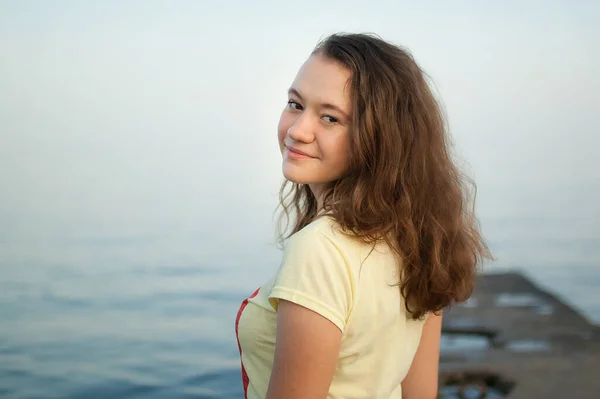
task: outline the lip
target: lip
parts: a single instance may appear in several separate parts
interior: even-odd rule
[[[290,155],[293,155],[294,158],[298,157],[299,158],[315,158],[308,154],[293,147],[287,146],[286,147]]]

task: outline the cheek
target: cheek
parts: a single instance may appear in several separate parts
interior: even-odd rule
[[[337,162],[341,164],[345,164],[349,163],[350,155],[350,144],[346,137],[340,137],[334,144],[336,155]]]
[[[340,138],[339,139],[329,143],[329,149],[328,147],[331,162],[330,167],[335,170],[334,174],[342,174],[350,168],[350,146],[348,141],[344,139]]]
[[[280,144],[282,144],[285,139],[289,125],[286,116],[284,111],[280,117],[278,125],[278,139]]]
[[[348,137],[346,137],[344,144],[344,149],[345,159],[348,166],[351,162],[351,147],[350,138]]]

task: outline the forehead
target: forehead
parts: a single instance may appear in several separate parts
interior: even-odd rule
[[[336,61],[327,58],[320,55],[312,55],[301,67],[292,85],[292,87],[299,91],[306,101],[310,101],[324,103],[331,103],[349,111],[350,103],[350,84],[351,72]]]

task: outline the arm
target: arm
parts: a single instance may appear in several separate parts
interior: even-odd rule
[[[339,328],[330,321],[317,313],[306,308],[288,301],[280,300],[277,318],[277,329],[274,364],[266,399],[321,399],[326,398],[336,366],[340,347],[342,334]]]
[[[403,399],[435,399],[438,393],[438,380],[439,358],[441,334],[442,316],[431,313],[425,322],[419,345],[414,359],[407,375],[402,383]]]

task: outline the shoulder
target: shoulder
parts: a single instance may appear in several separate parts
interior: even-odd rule
[[[347,252],[359,244],[356,240],[352,238],[350,234],[346,233],[335,219],[330,216],[325,215],[318,218],[290,237],[283,250],[285,250],[307,245],[314,246],[313,248],[326,247],[330,247],[343,253]]]
[[[356,285],[356,274],[347,253],[340,244],[341,237],[333,228],[332,221],[327,218],[319,218],[289,238],[284,248],[284,255],[272,289],[268,299],[276,312],[281,299],[300,305],[313,311],[328,319],[343,331],[346,325],[354,301]]]
[[[288,261],[299,258],[314,261],[321,259],[329,261],[336,260],[336,263],[346,263],[349,261],[347,251],[338,230],[336,221],[330,217],[323,216],[315,220],[291,236],[284,245],[284,260]]]
[[[347,274],[354,284],[357,282],[362,264],[372,251],[372,246],[363,242],[351,233],[343,229],[341,225],[331,216],[322,216],[309,224],[289,238],[284,247],[283,259],[284,263],[310,263],[312,268],[324,267],[330,271],[336,269]]]

